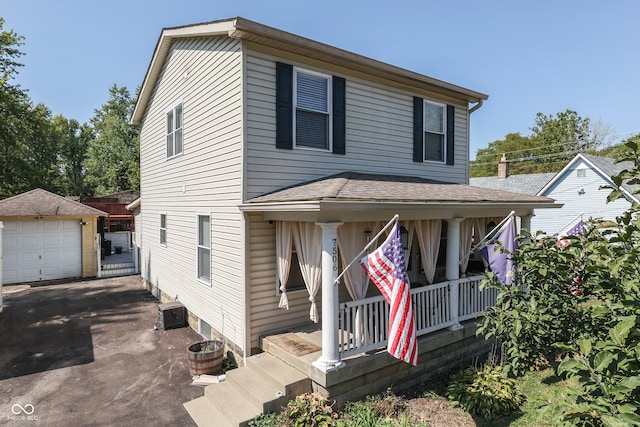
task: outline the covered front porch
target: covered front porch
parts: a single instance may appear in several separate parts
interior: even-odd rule
[[[496,289],[478,289],[484,274],[412,289],[411,293],[417,328],[420,366],[414,367],[391,357],[386,351],[388,328],[389,306],[382,296],[356,301],[343,302],[339,304],[338,341],[339,367],[326,371],[317,366],[323,355],[323,331],[319,324],[311,324],[268,335],[262,338],[261,346],[263,350],[274,355],[304,373],[313,380],[316,391],[332,398],[340,405],[348,401],[376,393],[389,387],[406,388],[419,384],[429,378],[487,350],[488,343],[475,335],[477,319],[487,307],[494,304],[497,294]]]
[[[283,251],[282,246],[294,241],[301,269],[313,269],[311,253],[315,250],[319,254],[315,270],[305,278],[311,310],[295,324],[274,323],[265,326],[258,343],[262,350],[281,353],[280,357],[294,357],[290,364],[297,364],[314,382],[317,387],[332,396],[348,394],[360,382],[365,389],[372,380],[379,385],[400,379],[414,381],[431,371],[482,349],[487,344],[475,336],[475,318],[496,301],[496,290],[479,290],[479,284],[484,276],[482,269],[475,275],[468,269],[469,253],[473,238],[476,242],[494,225],[511,212],[517,216],[520,227],[529,229],[533,208],[556,207],[551,199],[439,182],[420,178],[345,173],[292,187],[250,200],[241,206],[250,222],[257,218],[272,225],[275,238],[276,275],[281,294],[287,294],[287,275],[282,274],[290,248]],[[385,352],[388,334],[389,305],[380,294],[368,287],[368,278],[350,276],[349,271],[339,283],[336,278],[376,232],[396,213],[407,232],[405,255],[412,285],[411,294],[419,342],[419,366],[415,367],[392,358]],[[363,273],[358,265],[351,268],[356,276]],[[315,302],[316,294],[321,294],[321,301]],[[265,304],[255,304],[264,312]],[[281,232],[289,226],[294,232]],[[307,322],[303,330],[296,327]],[[280,294],[280,307],[285,307]]]

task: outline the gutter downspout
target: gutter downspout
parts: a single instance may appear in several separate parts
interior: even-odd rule
[[[470,109],[469,110],[469,114],[471,114],[477,110],[482,107],[483,103],[483,100],[481,99],[479,99],[477,104]]]
[[[479,99],[476,105],[469,109],[468,113],[467,122],[467,144],[468,154],[467,158],[469,162],[470,156],[469,157],[470,143],[470,115],[477,110],[483,105],[483,99]],[[470,175],[470,167],[467,167],[467,176],[466,185],[469,185]]]

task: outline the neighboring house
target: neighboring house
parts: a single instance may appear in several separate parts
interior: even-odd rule
[[[535,211],[530,221],[532,231],[542,231],[549,235],[561,234],[581,219],[598,218],[612,221],[631,206],[632,201],[638,202],[638,195],[632,195],[633,191],[639,189],[640,185],[622,184],[625,198],[607,204],[607,197],[610,191],[599,187],[613,185],[612,177],[624,170],[633,168],[633,164],[629,162],[615,163],[613,159],[584,154],[577,154],[559,173],[550,173],[509,175],[509,161],[503,157],[498,165],[498,177],[490,177],[470,178],[470,185],[485,188],[504,190],[525,194],[531,194],[551,198],[562,205],[562,209],[550,211],[545,209]]]
[[[96,277],[98,267],[97,251],[98,247],[98,218],[106,216],[105,212],[62,197],[41,189],[35,189],[0,201],[0,219],[4,226],[2,237],[2,251],[3,265],[2,280],[3,284],[43,281],[59,279]]]
[[[640,189],[640,185],[631,185],[624,183],[621,189],[626,197],[607,204],[607,197],[612,190],[599,188],[605,186],[613,186],[612,176],[616,176],[625,169],[634,169],[633,162],[616,163],[613,159],[584,154],[578,154],[548,183],[539,191],[538,195],[552,198],[563,205],[562,209],[555,211],[553,215],[544,210],[536,211],[531,223],[534,230],[541,230],[548,234],[561,233],[576,223],[580,215],[585,220],[592,218],[596,219],[613,220],[629,208],[632,203],[638,203],[638,196],[631,194],[636,190]]]
[[[176,298],[187,307],[191,326],[205,336],[222,338],[229,347],[244,357],[263,351],[268,336],[307,325],[322,331],[322,349],[307,373],[320,388],[339,395],[347,392],[340,382],[360,374],[360,386],[348,387],[351,398],[365,392],[366,374],[381,367],[375,363],[353,370],[346,361],[386,347],[386,326],[374,312],[365,320],[360,300],[367,295],[380,302],[382,296],[367,280],[361,267],[352,267],[337,287],[332,280],[394,214],[398,214],[405,229],[409,274],[413,284],[432,284],[415,289],[415,299],[437,290],[440,296],[418,304],[421,337],[439,329],[461,329],[463,320],[475,318],[477,307],[463,315],[458,300],[463,285],[477,293],[479,277],[459,279],[468,269],[459,259],[467,254],[474,232],[479,239],[492,219],[504,217],[512,211],[526,219],[535,208],[554,207],[551,199],[468,186],[470,115],[487,99],[486,95],[241,18],[163,29],[145,77],[131,121],[140,127],[141,175],[140,226],[142,276],[150,289],[164,300]],[[421,356],[419,368],[396,367],[379,373],[378,387],[406,380],[405,385],[433,371],[429,356]],[[449,362],[471,354],[471,347],[448,351]],[[358,312],[355,324],[345,317],[347,306]],[[473,331],[454,338],[477,340]],[[436,348],[421,344],[421,355]],[[374,327],[384,330],[374,337]]]

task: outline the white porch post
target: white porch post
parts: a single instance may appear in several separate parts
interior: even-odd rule
[[[530,215],[524,215],[520,217],[521,222],[520,223],[520,228],[521,230],[518,230],[518,231],[520,235],[522,229],[528,229],[531,233],[531,220],[533,215],[528,214]]]
[[[101,278],[102,276],[102,262],[101,251],[102,253],[101,247],[101,243],[100,234],[96,234],[96,239],[98,243],[97,248],[97,278]]]
[[[459,267],[460,228],[460,224],[464,218],[458,218],[447,219],[447,240],[446,263],[446,277],[450,282],[452,320],[456,322],[448,329],[453,330],[461,329],[462,327],[459,322],[459,280],[460,276]]]
[[[334,222],[330,223],[315,223],[322,228],[322,312],[321,316],[322,326],[322,354],[319,359],[312,363],[314,366],[324,372],[339,368],[343,363],[340,359],[338,344],[338,332],[339,324],[338,320],[339,310],[339,304],[338,285],[333,283],[338,275],[338,258],[337,227],[343,224],[339,222]]]

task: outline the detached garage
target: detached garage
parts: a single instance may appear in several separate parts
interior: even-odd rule
[[[97,253],[98,243],[97,218],[108,215],[104,212],[40,189],[36,189],[31,191],[0,201],[0,220],[3,224],[2,245],[3,267],[2,282],[6,284],[96,276],[98,265]]]

